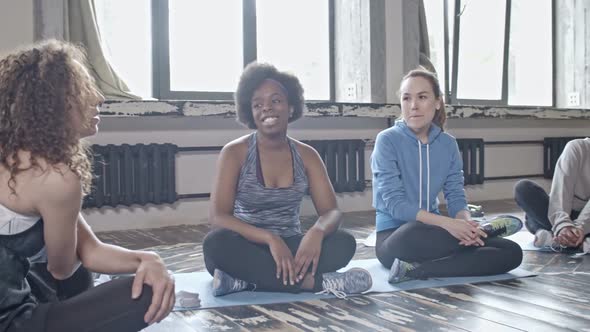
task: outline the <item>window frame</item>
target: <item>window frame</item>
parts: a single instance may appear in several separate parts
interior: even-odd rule
[[[449,0],[444,0],[443,12],[444,32],[444,50],[445,66],[444,71],[445,89],[444,93],[447,99],[447,103],[453,105],[470,105],[493,106],[511,106],[508,102],[508,93],[509,89],[508,74],[510,46],[509,46],[512,0],[506,0],[505,19],[504,42],[502,73],[502,94],[500,99],[477,99],[457,98],[457,92],[458,72],[461,20],[461,0],[454,0],[454,13],[453,36],[452,55],[451,53],[449,35],[450,37],[449,23],[451,23],[448,11]],[[555,107],[556,103],[556,86],[555,82],[556,72],[556,50],[555,46],[556,36],[556,0],[551,0],[551,34],[552,57],[551,61],[552,69],[551,79],[552,103],[549,107]],[[452,60],[452,73],[450,66]]]
[[[169,42],[169,0],[151,0],[152,18],[152,97],[161,100],[233,100],[234,91],[174,91],[170,89],[170,65]],[[256,15],[256,0],[242,0],[242,11],[243,23],[242,27],[243,39],[243,67],[257,59],[257,38]],[[329,43],[328,47],[329,75],[329,99],[316,101],[331,102],[335,100],[335,72],[334,49],[335,45],[334,36],[334,0],[328,0],[328,30]]]

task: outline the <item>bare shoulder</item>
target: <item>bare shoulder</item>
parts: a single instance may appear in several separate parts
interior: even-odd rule
[[[238,162],[241,164],[246,158],[248,147],[249,139],[250,135],[246,135],[241,137],[240,137],[231,141],[224,146],[221,151],[221,154],[224,159]]]
[[[39,166],[29,170],[27,182],[27,188],[34,188],[34,190],[27,190],[32,198],[54,201],[55,202],[60,201],[66,202],[69,200],[77,200],[81,199],[81,191],[82,189],[80,177],[72,171],[68,166],[62,163],[50,165],[44,161],[40,160],[38,162]]]

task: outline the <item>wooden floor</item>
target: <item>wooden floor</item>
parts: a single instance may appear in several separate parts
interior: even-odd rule
[[[518,331],[590,331],[590,255],[575,258],[562,254],[527,251],[524,256],[523,268],[539,273],[536,277],[524,278],[507,281],[464,285],[399,292],[374,294],[349,298],[344,300],[336,299],[280,304],[243,306],[172,313],[165,321],[150,327],[146,331],[168,331],[181,332],[204,331]],[[177,226],[146,230],[136,230],[100,233],[99,237],[104,241],[135,249],[148,248],[157,252],[162,256],[170,270],[177,272],[190,272],[204,270],[201,242],[208,230],[208,225],[193,226]],[[357,239],[364,239],[374,228],[374,213],[368,212],[345,213],[344,228],[353,233]],[[511,213],[523,217],[512,201],[495,201],[483,203],[488,218],[501,213]],[[354,259],[374,258],[374,249],[359,244]],[[303,222],[307,227],[314,221],[310,218],[304,218]]]

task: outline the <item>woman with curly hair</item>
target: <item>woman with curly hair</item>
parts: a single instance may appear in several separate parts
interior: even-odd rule
[[[203,250],[207,269],[214,278],[214,296],[250,289],[285,292],[315,291],[333,293],[338,296],[367,291],[372,283],[370,274],[362,269],[351,269],[343,273],[333,272],[347,265],[355,252],[356,244],[353,236],[338,229],[341,222],[341,213],[337,206],[336,197],[321,158],[313,148],[288,136],[287,125],[301,117],[304,105],[303,88],[295,76],[278,70],[270,64],[253,63],[247,66],[240,79],[235,97],[238,121],[256,132],[237,139],[225,145],[220,154],[210,203],[210,223],[216,228],[207,235],[203,243]],[[320,218],[306,233],[302,233],[299,216],[302,198],[309,193]]]
[[[99,120],[97,107],[103,100],[85,66],[85,55],[80,48],[67,43],[51,40],[10,54],[0,59],[0,287],[0,331],[138,331],[150,324],[162,320],[170,311],[174,303],[174,283],[159,256],[153,253],[127,250],[119,247],[105,244],[98,240],[80,213],[82,198],[89,190],[91,181],[91,164],[82,138],[96,133]],[[135,278],[121,278],[92,288],[92,276],[89,271],[112,274],[121,273],[136,273]]]

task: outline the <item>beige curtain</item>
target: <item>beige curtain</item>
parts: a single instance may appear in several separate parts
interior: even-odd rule
[[[124,81],[120,78],[106,59],[103,43],[97,23],[94,0],[35,0],[35,32],[37,40],[51,38],[67,40],[84,46],[87,51],[89,64],[98,86],[107,99],[141,99],[141,97],[132,94]]]

